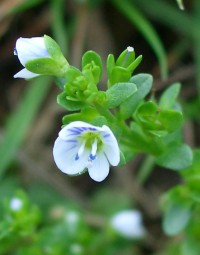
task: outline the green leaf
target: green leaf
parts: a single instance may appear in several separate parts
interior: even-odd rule
[[[96,126],[100,126],[100,127],[104,125],[107,125],[108,127],[108,122],[106,118],[104,116],[98,115],[100,116],[97,116],[90,120],[90,123]]]
[[[119,66],[125,67],[125,68],[129,66],[131,64],[132,64],[135,59],[135,52],[134,50],[130,52],[129,53],[127,49],[123,51],[120,55],[116,61],[116,65]]]
[[[149,117],[147,116],[155,115],[156,111],[157,113],[158,107],[154,102],[150,101],[143,103],[138,109],[137,113],[143,116]]]
[[[137,67],[141,62],[142,60],[142,55],[138,56],[132,64],[131,63],[127,69],[129,71],[132,73]]]
[[[164,137],[168,135],[168,132],[164,130],[148,130],[149,133],[153,135],[159,137],[157,138],[161,138]]]
[[[172,203],[166,211],[164,215],[163,226],[164,231],[166,234],[171,236],[176,235],[182,231],[184,230],[184,229],[187,225],[191,217],[191,206],[188,205],[188,206],[175,203]]]
[[[82,57],[82,68],[83,70],[85,66],[92,63],[92,62],[97,66],[100,68],[100,78],[102,74],[102,64],[101,57],[95,52],[91,50],[86,52],[85,52],[83,56]]]
[[[140,74],[133,76],[130,80],[130,82],[136,84],[137,90],[137,92],[130,97],[121,105],[120,112],[123,118],[125,119],[130,117],[134,112],[138,106],[139,104],[145,97],[149,92],[152,86],[153,79],[151,75],[149,74]]]
[[[107,58],[107,64],[106,62],[108,75],[110,77],[111,76],[111,72],[112,70],[115,66],[115,62],[114,55],[113,54],[109,54]]]
[[[77,79],[75,78],[82,77],[83,77],[83,75],[80,70],[79,70],[76,68],[72,66],[70,66],[70,68],[66,71],[66,75],[65,76],[67,80],[68,83],[72,83]]]
[[[68,62],[67,61],[63,55],[61,50],[58,44],[50,37],[46,35],[44,35],[44,39],[45,45],[48,51],[48,52],[52,58],[53,59],[58,63],[61,65],[59,66],[66,66],[67,69],[69,66]]]
[[[95,119],[98,114],[98,113],[95,108],[89,107],[85,107],[80,111],[82,112],[71,114],[69,114],[63,117],[62,120],[63,124],[65,125],[73,121],[79,120],[80,121],[84,121],[90,123]],[[99,115],[98,117],[100,117]]]
[[[65,92],[63,92],[57,96],[57,103],[61,106],[67,110],[72,111],[80,110],[81,108],[85,106],[86,105],[82,102],[78,101],[74,101],[67,99],[67,93]]]
[[[30,71],[37,74],[48,75],[59,76],[63,76],[62,70],[56,61],[50,58],[39,58],[37,59],[29,60],[25,65],[26,68]]]
[[[161,123],[157,121],[157,113],[158,107],[154,102],[150,101],[149,102],[145,102],[139,107],[135,116],[135,117],[141,125],[143,127],[144,131],[145,132],[150,130],[150,131],[154,130],[158,130],[162,129]]]
[[[158,165],[168,168],[172,170],[182,170],[188,167],[192,164],[193,156],[192,150],[191,149],[188,145],[184,144],[176,144],[168,147],[164,152],[164,153],[159,156],[156,161]]]
[[[115,66],[112,70],[110,75],[109,78],[110,85],[113,85],[117,83],[124,82],[128,82],[130,80],[131,76],[131,72],[124,68],[119,66]]]
[[[181,173],[184,174],[184,177],[188,177],[189,178],[193,176],[193,175],[197,175],[200,174],[200,149],[195,149],[193,152],[193,160],[192,165],[183,172]]]
[[[86,77],[91,77],[92,74],[94,81],[95,85],[96,84],[101,80],[102,74],[102,63],[101,58],[96,52],[92,51],[88,51],[83,55],[82,60],[82,67],[83,73],[85,76]],[[92,79],[90,78],[89,78],[90,80]]]
[[[158,116],[158,120],[160,121],[163,126],[163,128],[169,132],[173,132],[181,127],[181,126],[183,122],[183,116],[181,112],[170,110],[165,110],[160,112],[159,112]]]
[[[133,83],[118,83],[116,84],[106,91],[107,98],[108,102],[108,108],[113,108],[118,106],[135,93],[136,93],[137,89],[136,85]]]
[[[28,131],[31,126],[36,115],[46,95],[49,90],[50,86],[49,84],[50,80],[45,77],[41,77],[36,80],[27,86],[26,90],[17,109],[9,118],[6,126],[5,127],[5,134],[3,139],[0,145],[0,176],[1,176],[14,158],[17,151],[21,145]]]
[[[135,122],[131,122],[131,126],[132,136],[132,144],[133,142],[132,148],[134,151],[135,152],[145,152],[152,155],[160,155],[160,154],[163,150],[163,144],[161,143],[155,139],[154,140],[145,134],[143,130],[139,124]],[[129,149],[130,151],[130,146]]]
[[[193,234],[188,237],[184,239],[184,241],[181,245],[181,252],[182,254],[180,255],[199,255],[200,247],[200,243],[198,242],[197,242],[196,238],[193,238]],[[196,225],[195,223],[195,230],[193,227],[193,232],[191,233],[195,233],[195,235],[199,232],[198,228],[196,233],[196,227],[197,229],[199,225],[199,221],[198,220],[197,224],[195,220]],[[179,253],[177,251],[177,253],[175,255]]]
[[[158,111],[158,106],[153,102],[149,101],[144,103],[137,109],[137,114],[136,112],[135,117],[139,123],[143,126],[144,130],[156,135],[161,137],[165,134],[171,133],[174,132],[181,127],[183,121],[183,117],[181,112],[176,111],[172,110],[164,110]],[[153,131],[155,131],[160,131],[157,133]]]
[[[180,83],[176,83],[172,85],[164,91],[160,99],[159,104],[160,108],[163,109],[172,109],[174,106],[176,102],[177,97],[180,91],[181,86]]]
[[[64,125],[66,125],[70,123],[71,122],[79,120],[77,121],[82,121],[86,120],[84,119],[82,114],[80,113],[73,113],[75,114],[71,114],[65,115],[62,119],[63,126]]]

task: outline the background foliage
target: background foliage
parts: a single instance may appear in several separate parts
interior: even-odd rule
[[[199,182],[200,167],[199,156],[199,108],[200,86],[200,34],[199,30],[200,14],[200,0],[185,1],[185,11],[180,10],[175,0],[140,0],[90,0],[86,1],[60,0],[1,0],[0,5],[0,84],[1,88],[0,99],[0,121],[1,125],[0,150],[0,254],[110,254],[199,255],[199,248]],[[154,165],[152,160],[141,155],[136,156],[126,167],[112,170],[107,180],[100,184],[94,183],[86,174],[75,178],[64,175],[56,168],[52,158],[52,147],[61,125],[61,116],[66,113],[57,106],[55,98],[60,91],[52,85],[52,80],[43,77],[28,83],[22,80],[14,80],[13,75],[21,68],[13,54],[16,38],[23,37],[41,36],[48,33],[57,41],[70,63],[79,67],[82,53],[91,49],[99,53],[103,58],[105,67],[106,56],[110,53],[117,55],[130,45],[134,47],[137,55],[143,54],[143,60],[136,72],[151,73],[154,78],[151,96],[158,98],[169,85],[180,81],[182,85],[179,101],[182,105],[185,119],[183,131],[184,141],[194,149],[194,161],[190,167],[178,173]],[[116,211],[136,207],[142,212],[148,235],[142,240],[127,240],[113,233],[109,228],[109,219]],[[20,212],[11,212],[9,205],[13,198],[18,198],[24,203]],[[178,163],[182,162],[184,158],[174,154],[172,156],[179,159]],[[104,69],[102,87],[106,79]],[[160,102],[161,106],[166,103],[164,99]]]

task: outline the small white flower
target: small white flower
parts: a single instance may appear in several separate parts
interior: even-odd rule
[[[65,216],[65,219],[67,223],[73,225],[77,223],[79,221],[80,217],[78,213],[74,211],[72,211],[68,212]]]
[[[74,254],[82,254],[83,250],[83,248],[80,244],[76,243],[72,243],[74,244],[71,244],[70,249],[71,253]]]
[[[114,215],[111,219],[111,225],[113,229],[123,236],[127,238],[131,238],[135,239],[144,237],[146,231],[142,223],[142,217],[140,212],[136,210],[124,210]]]
[[[18,198],[12,198],[10,202],[10,208],[14,211],[19,211],[21,208],[23,204],[21,200]]]
[[[87,123],[80,121],[75,121],[65,126],[59,133],[59,135],[54,144],[53,153],[54,159],[58,167],[61,171],[70,175],[74,175],[81,174],[87,167],[90,177],[94,180],[100,182],[106,178],[109,172],[109,163],[114,166],[118,165],[120,160],[120,153],[118,144],[116,139],[109,127],[105,126],[101,127],[97,127]]]
[[[30,60],[36,59],[39,58],[46,58],[50,57],[50,56],[45,46],[44,39],[44,37],[34,37],[32,38],[19,38],[16,43],[16,46],[14,50],[14,55],[17,55],[21,64],[25,67],[25,64]],[[32,78],[40,75],[32,72],[31,72],[25,68],[13,76],[15,77],[13,78]]]

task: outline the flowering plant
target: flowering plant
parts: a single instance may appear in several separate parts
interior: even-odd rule
[[[91,178],[97,181],[101,181],[105,179],[109,171],[109,164],[116,166],[120,163],[121,166],[130,160],[138,153],[145,153],[151,156],[154,162],[164,167],[175,170],[183,169],[189,166],[192,161],[192,152],[189,146],[183,143],[181,136],[181,128],[183,121],[183,115],[180,106],[177,101],[178,94],[180,90],[180,84],[176,83],[171,86],[163,93],[157,102],[151,95],[148,101],[145,98],[151,90],[153,81],[152,76],[148,74],[142,74],[132,75],[133,72],[141,62],[142,56],[135,58],[135,50],[131,47],[127,47],[116,60],[113,54],[110,54],[107,59],[107,72],[108,78],[106,90],[101,90],[99,85],[102,77],[102,61],[100,56],[94,51],[87,51],[82,58],[82,66],[81,70],[69,64],[62,54],[60,49],[56,42],[48,36],[28,39],[21,38],[17,40],[15,53],[25,68],[14,77],[31,78],[40,75],[51,75],[55,77],[55,80],[61,91],[57,98],[58,104],[67,110],[75,113],[69,113],[63,117],[63,127],[54,145],[53,153],[55,161],[59,169],[63,172],[72,175],[82,174],[87,168]]]
[[[1,47],[1,56],[3,96],[1,114],[3,127],[0,137],[0,175],[2,179],[0,190],[0,254],[29,255],[64,255],[150,254],[159,255],[199,255],[200,246],[199,241],[200,208],[199,204],[200,156],[198,131],[199,119],[200,75],[196,71],[200,65],[200,41],[198,23],[200,16],[200,0],[186,2],[182,0],[166,1],[152,0],[70,1],[66,6],[66,1],[23,1],[19,4],[9,4],[9,0],[4,7]],[[19,38],[14,48],[14,57],[8,58],[9,54],[6,50],[19,28],[23,28],[22,33],[41,33],[45,31],[51,31],[57,42],[47,35],[29,38]],[[16,78],[30,79],[30,85],[25,87],[20,98],[20,103],[15,107],[19,97],[18,90],[24,86],[24,80],[12,80],[16,86],[10,86],[10,79],[6,82],[4,77],[10,70]],[[101,57],[97,52],[114,46],[115,54]],[[135,48],[129,46],[120,54],[120,48],[124,37],[128,42],[128,46],[133,40]],[[86,52],[81,56],[82,51],[89,46],[99,50]],[[19,62],[14,71],[13,63],[9,66],[10,59],[14,59]],[[146,68],[155,74],[155,82],[151,74],[143,73]],[[50,101],[57,95],[58,107]],[[139,66],[143,57],[145,65]],[[27,143],[20,147],[27,136]],[[51,89],[53,82],[58,88]],[[179,83],[174,81],[183,81],[183,86]],[[9,32],[3,32],[7,26]],[[15,110],[10,116],[13,106]],[[138,56],[141,51],[144,56]]]

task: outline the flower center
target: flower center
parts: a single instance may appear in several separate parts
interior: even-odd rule
[[[93,166],[93,162],[96,158],[97,156],[97,152],[101,150],[102,146],[102,142],[100,137],[98,133],[90,132],[92,131],[88,131],[83,133],[79,136],[81,143],[77,153],[75,157],[75,160],[78,160],[84,152],[85,150],[90,151],[90,153],[87,160],[86,165],[87,168],[89,168]]]
[[[95,139],[92,145],[92,148],[90,154],[86,163],[86,167],[89,168],[91,168],[93,166],[93,162],[96,158],[97,148],[97,139]]]

